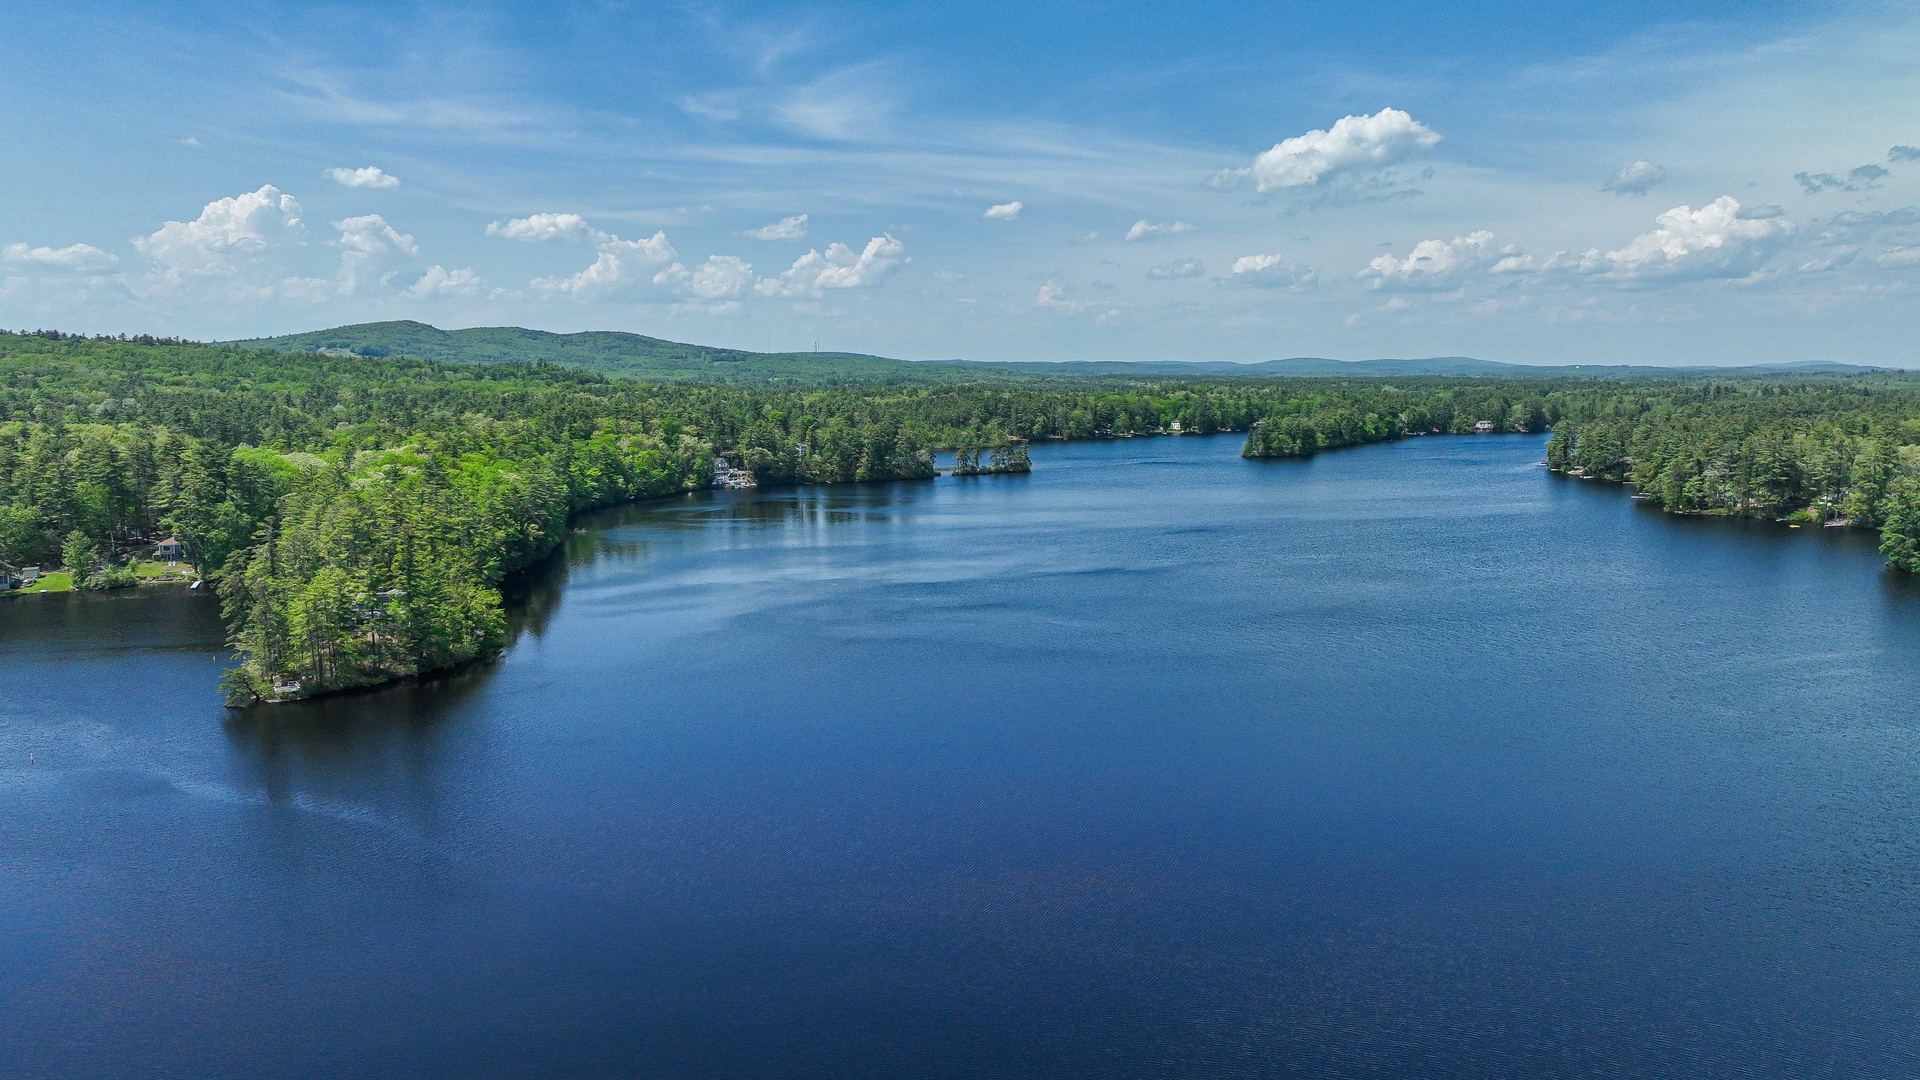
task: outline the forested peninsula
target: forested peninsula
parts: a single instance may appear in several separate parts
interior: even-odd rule
[[[1250,432],[1243,454],[1252,457],[1289,457],[1333,447],[1430,434],[1553,429],[1545,451],[1548,468],[1575,477],[1633,484],[1639,496],[1675,513],[1752,517],[1876,529],[1890,567],[1920,573],[1920,385],[1905,375],[1813,375],[1796,377],[1550,383],[1438,390],[1425,386],[1352,389],[1339,398],[1281,403]]]
[[[1571,475],[1629,481],[1673,511],[1819,517],[1879,528],[1892,565],[1920,571],[1920,391],[1900,376],[1831,375],[1722,381],[1202,378],[998,375],[967,367],[941,381],[808,385],[630,381],[547,363],[478,364],[135,339],[0,333],[0,570],[63,566],[92,588],[132,583],[131,560],[161,538],[176,540],[199,578],[218,588],[238,662],[225,684],[232,703],[307,697],[448,668],[497,652],[505,642],[499,584],[556,549],[575,514],[712,485],[718,456],[764,485],[931,479],[936,448],[955,448],[957,472],[1024,471],[1032,440],[1247,431],[1246,457],[1291,457],[1416,434],[1553,430],[1548,461]]]

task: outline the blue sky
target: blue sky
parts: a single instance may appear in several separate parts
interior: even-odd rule
[[[558,330],[617,329],[746,348],[852,349],[922,359],[1194,359],[1468,354],[1522,362],[1740,362],[1823,358],[1920,365],[1920,8],[1912,4],[1107,4],[71,4],[16,0],[0,16],[8,46],[0,92],[0,325],[229,338],[404,316],[447,326],[517,324]]]

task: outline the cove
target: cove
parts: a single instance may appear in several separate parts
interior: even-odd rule
[[[494,1076],[870,1077],[1903,1075],[1920,1065],[1920,589],[1884,569],[1869,534],[1662,515],[1617,489],[1547,475],[1537,436],[1424,438],[1285,461],[1245,461],[1227,436],[1042,445],[1031,476],[706,494],[609,511],[583,521],[560,557],[512,596],[513,643],[500,662],[443,679],[229,714],[213,689],[225,660],[215,604],[189,594],[21,597],[0,614],[0,1075],[117,1077]]]

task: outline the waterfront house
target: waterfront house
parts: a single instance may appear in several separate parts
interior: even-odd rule
[[[1476,433],[1491,433],[1495,431],[1495,426],[1493,422],[1489,420],[1481,420],[1476,423],[1475,428]]]
[[[155,558],[165,560],[171,565],[178,560],[182,553],[182,545],[176,538],[170,537],[159,542],[155,547]]]

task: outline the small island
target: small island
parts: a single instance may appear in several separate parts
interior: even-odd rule
[[[998,446],[990,448],[986,461],[981,460],[982,448],[970,447],[956,449],[950,474],[957,477],[1032,472],[1032,464],[1027,447],[1023,442],[1009,446]]]

